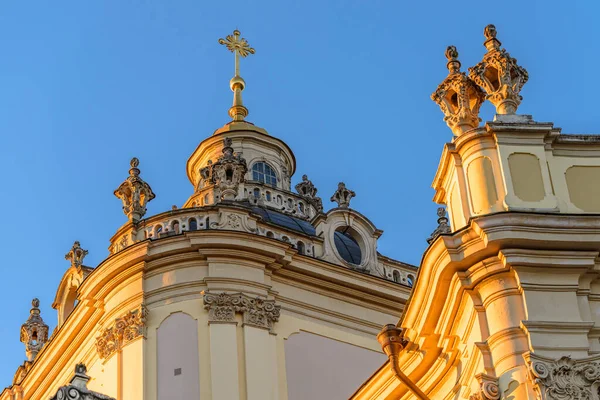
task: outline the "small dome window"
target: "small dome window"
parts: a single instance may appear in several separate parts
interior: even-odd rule
[[[253,165],[252,170],[252,178],[253,180],[273,186],[276,186],[277,180],[275,172],[273,168],[264,162],[258,162]]]
[[[305,246],[303,242],[299,241],[298,240],[297,245],[298,254],[304,255],[305,253]]]
[[[397,283],[400,283],[401,278],[400,277],[400,273],[396,270],[394,270],[393,273],[393,281]]]
[[[360,265],[362,260],[362,251],[357,241],[353,235],[350,227],[342,227],[334,232],[334,243],[339,256],[346,262],[356,265]]]
[[[414,279],[415,279],[413,275],[409,274],[407,277],[407,282],[408,286],[412,287],[414,283]]]
[[[191,218],[189,221],[189,229],[190,231],[194,231],[197,230],[197,222],[195,218]]]

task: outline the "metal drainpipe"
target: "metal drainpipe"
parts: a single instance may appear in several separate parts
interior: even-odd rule
[[[382,331],[378,334],[377,339],[381,345],[384,352],[389,358],[391,368],[398,380],[407,386],[412,393],[420,400],[430,400],[428,396],[412,381],[403,373],[399,367],[399,354],[403,349],[407,342],[403,337],[403,330],[392,324],[388,324],[383,327]]]

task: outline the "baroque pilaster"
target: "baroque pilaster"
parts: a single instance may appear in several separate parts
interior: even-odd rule
[[[519,93],[528,79],[528,73],[525,68],[518,65],[516,59],[511,57],[509,53],[504,49],[500,47],[502,43],[496,38],[497,32],[495,26],[491,24],[485,27],[484,32],[485,40],[484,45],[487,51],[481,62],[473,67],[469,68],[469,77],[479,85],[487,94],[486,98],[496,107],[497,114],[515,114],[518,107],[521,102],[522,98]]]
[[[135,309],[128,312],[115,320],[111,326],[103,330],[100,336],[96,338],[96,348],[100,358],[105,359],[109,357],[114,353],[122,349],[128,343],[139,337],[145,337],[146,329],[146,321],[147,309],[143,304]]]
[[[280,306],[275,304],[275,300],[267,300],[257,297],[253,298],[241,293],[229,294],[224,292],[219,294],[205,293],[203,297],[204,307],[209,313],[209,323],[235,323],[235,313],[243,313],[243,324],[271,330],[274,323],[279,320],[280,312]]]

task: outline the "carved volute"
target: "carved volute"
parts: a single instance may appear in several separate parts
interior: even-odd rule
[[[214,183],[217,187],[220,193],[219,198],[222,200],[234,200],[238,193],[238,186],[245,181],[245,175],[247,171],[247,165],[246,160],[242,157],[240,153],[234,153],[232,146],[232,140],[228,138],[223,139],[224,146],[222,151],[223,155],[213,164],[209,164],[211,172],[209,175]]]
[[[528,74],[526,70],[517,64],[517,60],[511,57],[509,53],[504,49],[500,47],[502,43],[496,38],[497,32],[495,26],[491,24],[485,27],[484,34],[486,39],[484,43],[487,52],[484,56],[482,61],[473,67],[469,68],[469,74],[470,78],[483,88],[487,94],[486,98],[496,107],[497,114],[515,114],[518,107],[521,102],[522,98],[519,93],[528,79]]]
[[[28,361],[33,361],[48,339],[48,331],[49,327],[44,322],[40,314],[39,305],[39,301],[36,297],[32,302],[32,308],[30,311],[30,315],[27,321],[21,326],[20,341],[25,344],[26,354]]]
[[[136,223],[146,214],[146,206],[148,202],[155,198],[155,194],[153,193],[151,187],[139,176],[141,171],[137,168],[139,165],[139,161],[137,158],[133,158],[130,163],[131,168],[129,171],[130,176],[124,181],[114,193],[116,197],[122,200],[123,204],[123,211],[130,221]]]
[[[448,60],[447,67],[449,71],[448,75],[431,96],[431,99],[439,105],[444,115],[444,121],[448,124],[454,135],[458,136],[465,132],[478,126],[481,120],[478,115],[480,107],[484,100],[485,95],[481,89],[465,73],[460,71],[461,64],[458,60],[458,53],[455,46],[449,46],[445,53]]]

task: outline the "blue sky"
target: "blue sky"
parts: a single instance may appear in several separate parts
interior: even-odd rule
[[[248,84],[243,96],[250,113],[247,119],[287,142],[295,153],[299,165],[293,184],[306,172],[327,204],[339,180],[358,194],[351,205],[385,231],[378,251],[388,256],[418,265],[428,234],[437,226],[431,184],[444,143],[453,138],[438,108],[428,97],[446,75],[444,52],[447,45],[456,44],[464,69],[478,62],[484,53],[482,28],[494,22],[504,46],[529,71],[530,77],[521,94],[525,97],[518,113],[532,114],[536,121],[551,121],[568,133],[598,133],[597,107],[600,26],[595,19],[600,7],[592,1],[539,1],[458,3],[443,1],[227,1],[106,0],[102,1],[74,1],[2,2],[0,8],[0,154],[2,161],[0,206],[4,228],[0,230],[3,287],[0,296],[3,307],[0,328],[0,386],[9,385],[17,367],[25,358],[24,347],[19,341],[19,326],[26,320],[32,297],[40,297],[43,318],[54,329],[56,317],[51,305],[61,276],[69,265],[64,256],[76,239],[90,252],[85,264],[95,266],[108,255],[109,238],[127,220],[113,192],[126,176],[130,157],[139,157],[143,176],[158,196],[147,208],[150,215],[182,205],[194,189],[185,176],[185,162],[198,143],[227,121],[232,95],[227,84],[233,72],[233,56],[216,42],[237,27],[256,50],[256,55],[243,60],[241,73]],[[485,121],[493,117],[493,109],[487,104],[480,114]]]

